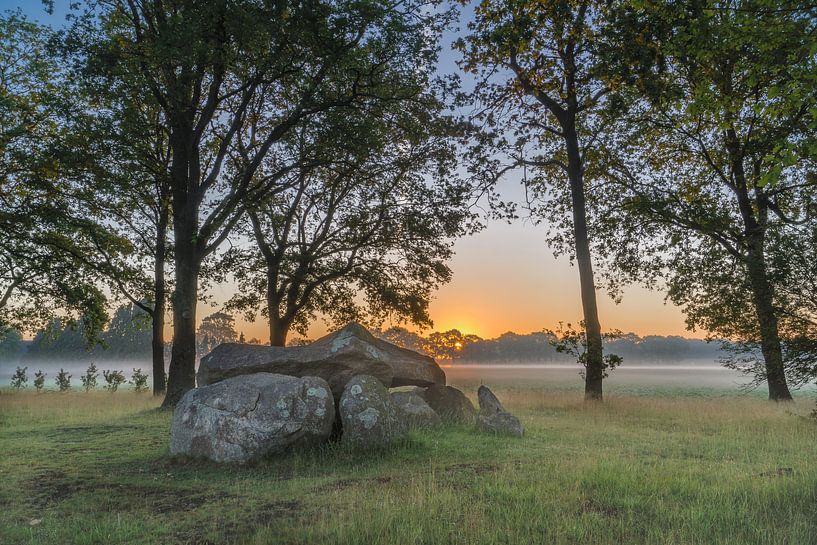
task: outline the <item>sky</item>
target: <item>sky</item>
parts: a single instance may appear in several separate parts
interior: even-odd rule
[[[525,333],[555,327],[559,321],[577,323],[581,318],[578,272],[566,258],[555,259],[545,243],[546,226],[519,219],[511,225],[498,221],[490,222],[481,233],[455,241],[456,254],[450,265],[453,272],[453,280],[437,292],[429,308],[435,331],[442,331],[454,328],[486,338],[495,337],[507,331]],[[624,290],[622,302],[618,305],[602,291],[598,292],[600,321],[604,330],[617,329],[642,335],[681,335],[701,338],[706,332],[686,332],[682,311],[669,303],[665,304],[663,294],[637,285]],[[20,8],[32,19],[55,25],[62,24],[69,1],[55,0],[55,15],[47,16],[38,0],[0,0],[0,10]],[[212,293],[214,305],[200,306],[198,314],[202,317],[215,311],[232,294],[233,286],[226,284],[213,287]],[[249,338],[267,339],[267,326],[262,320],[251,324],[238,317],[235,327]],[[455,29],[445,36],[440,65],[442,71],[456,71],[456,53],[450,51],[450,43],[457,34]],[[518,180],[510,179],[504,181],[500,190],[507,199],[519,198],[522,194]],[[325,324],[317,323],[309,330],[309,337],[315,338],[327,332]]]

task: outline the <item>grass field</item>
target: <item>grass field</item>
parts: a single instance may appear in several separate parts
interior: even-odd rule
[[[664,395],[610,395],[602,406],[584,406],[577,392],[503,387],[496,392],[523,420],[527,435],[520,440],[486,436],[465,428],[413,434],[408,442],[386,453],[350,452],[334,444],[317,451],[290,454],[243,468],[172,459],[168,454],[169,414],[156,409],[158,403],[149,396],[125,392],[114,394],[0,393],[0,544],[160,544],[293,543],[316,544],[598,544],[817,544],[817,421],[807,417],[813,402],[806,396],[794,406],[775,406],[755,397],[671,397]]]

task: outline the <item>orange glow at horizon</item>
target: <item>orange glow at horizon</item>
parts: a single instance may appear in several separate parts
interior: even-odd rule
[[[475,334],[483,338],[494,338],[509,331],[522,334],[555,328],[560,321],[576,324],[581,318],[578,272],[566,258],[555,259],[544,243],[543,229],[532,225],[495,223],[479,234],[458,240],[455,247],[456,255],[450,264],[454,274],[452,282],[439,290],[430,305],[430,314],[434,322],[433,331],[459,330],[465,334]],[[687,332],[681,310],[664,302],[662,293],[635,286],[625,290],[621,304],[617,305],[604,291],[598,291],[599,314],[603,331],[617,329],[642,335],[677,335],[696,338],[705,337],[705,331]],[[268,339],[267,324],[261,320],[250,324],[237,316],[236,331],[243,331],[247,339],[257,338],[264,342]],[[326,325],[319,321],[310,328],[308,337],[314,339],[328,333]],[[205,315],[215,310],[201,309]],[[400,324],[386,322],[383,327]],[[412,331],[417,327],[405,326]],[[425,335],[431,331],[419,331]]]

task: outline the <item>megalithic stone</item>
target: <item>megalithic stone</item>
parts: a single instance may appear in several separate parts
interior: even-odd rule
[[[295,376],[317,376],[327,381],[337,400],[342,395],[344,387],[354,376],[364,374],[376,377],[385,387],[404,386],[427,386],[435,384],[445,385],[446,379],[445,374],[432,358],[397,346],[374,336],[360,324],[350,323],[342,329],[327,335],[308,345],[292,347],[277,347],[232,343],[221,344],[201,360],[197,377],[199,386],[213,384],[230,377],[261,372],[267,372]]]

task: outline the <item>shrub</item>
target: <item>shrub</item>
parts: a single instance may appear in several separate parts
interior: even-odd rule
[[[44,386],[45,380],[47,374],[42,372],[43,371],[39,370],[35,373],[35,378],[33,384],[37,392],[41,392]]]
[[[86,393],[95,388],[97,384],[98,370],[94,363],[91,363],[82,377],[81,375],[81,381],[86,392]]]
[[[148,388],[147,381],[148,383],[148,375],[142,372],[141,368],[134,368],[133,370],[132,377],[130,383],[133,385],[136,392],[139,393],[147,390]]]
[[[117,391],[120,385],[126,382],[126,378],[122,372],[118,370],[103,370],[103,376],[107,384],[103,388],[107,390],[112,393]]]
[[[72,374],[67,373],[62,367],[56,377],[56,384],[60,392],[67,392],[70,388],[70,379],[72,378]]]
[[[28,367],[22,367],[22,368],[18,366],[11,380],[11,386],[18,390],[22,388],[25,388],[28,381],[28,378],[26,372]]]

